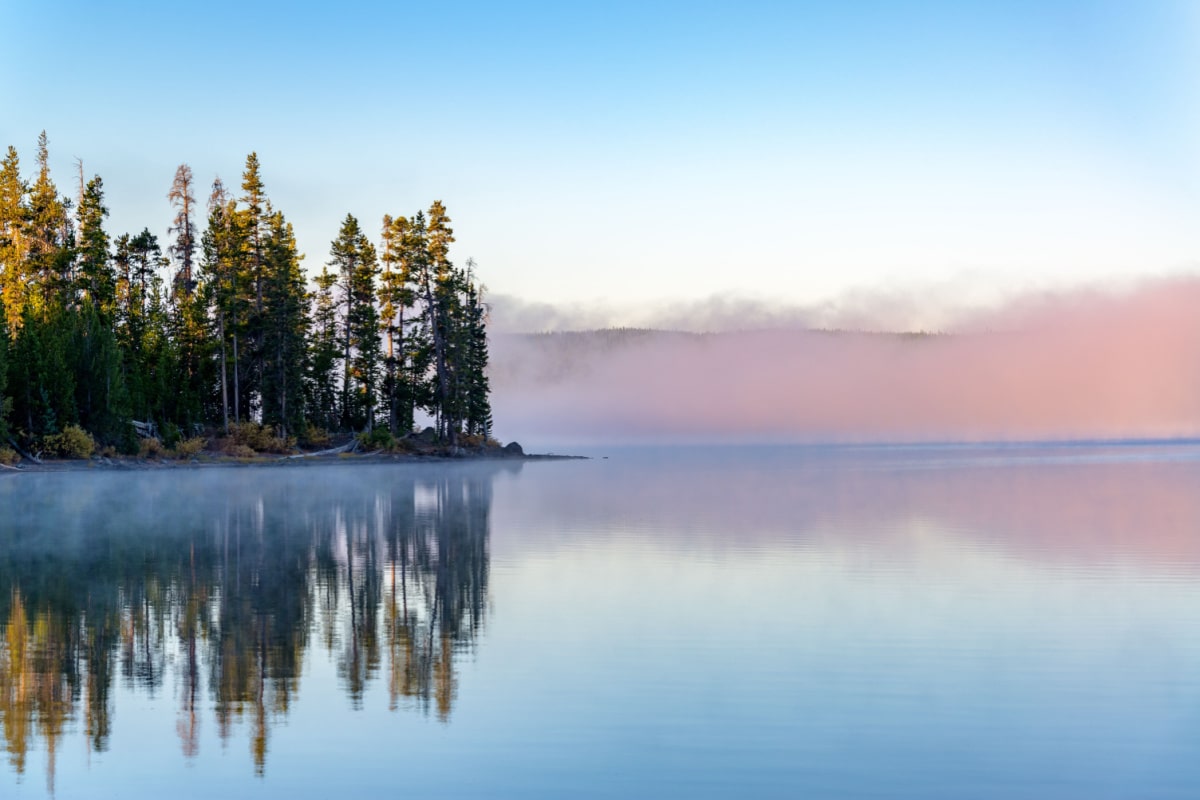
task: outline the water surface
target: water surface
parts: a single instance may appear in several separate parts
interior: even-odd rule
[[[370,790],[416,796],[1102,797],[1195,797],[1200,782],[1200,446],[1093,446],[617,449],[591,461],[363,466],[0,476],[0,741],[6,752],[0,787],[10,797],[321,797]]]

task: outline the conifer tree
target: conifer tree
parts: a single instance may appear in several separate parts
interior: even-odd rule
[[[240,373],[240,404],[249,416],[256,407],[261,409],[265,401],[262,395],[266,354],[264,341],[266,324],[264,309],[264,295],[267,279],[266,240],[269,235],[270,204],[266,197],[257,154],[253,152],[247,156],[241,184],[244,193],[240,200],[246,206],[237,212],[242,238],[243,255],[242,266],[246,273],[243,281],[244,289],[248,294],[243,300],[242,324],[244,347],[242,359],[246,366]]]
[[[242,233],[234,202],[230,199],[220,179],[215,179],[208,203],[208,225],[202,237],[206,278],[215,314],[215,331],[218,344],[221,407],[223,428],[228,432],[231,408],[234,421],[240,421],[238,353],[239,347],[240,319],[243,315],[241,289]]]
[[[78,292],[81,298],[95,307],[101,314],[110,315],[114,312],[116,298],[114,277],[111,268],[108,236],[103,227],[104,218],[108,216],[108,210],[104,203],[102,182],[99,176],[94,176],[87,184],[82,194],[77,211],[78,236],[77,269]]]
[[[61,198],[50,175],[47,137],[44,130],[38,139],[37,176],[29,191],[28,246],[26,257],[29,263],[28,272],[40,290],[35,298],[37,310],[45,315],[53,304],[67,305],[72,287],[71,263],[72,257],[73,233],[68,214],[68,203]]]
[[[0,164],[0,300],[3,304],[5,320],[10,334],[20,330],[22,311],[26,303],[29,289],[28,266],[26,258],[28,243],[27,231],[28,211],[26,200],[26,186],[20,174],[20,161],[15,147],[9,146],[5,157]]]
[[[455,304],[456,296],[453,270],[449,257],[449,246],[454,240],[449,218],[441,201],[435,201],[430,208],[427,230],[428,256],[421,282],[424,290],[434,349],[437,401],[436,414],[439,425],[439,435],[454,444],[456,440],[456,422],[452,417],[451,339],[454,333],[452,326],[455,319]]]
[[[176,215],[168,232],[176,237],[168,249],[177,266],[174,284],[174,292],[189,298],[197,288],[194,277],[195,257],[198,241],[193,220],[195,202],[192,171],[189,165],[181,163],[177,170],[167,198],[176,210]]]
[[[379,317],[375,304],[375,277],[378,271],[376,253],[354,217],[348,214],[341,227],[338,238],[332,242],[330,266],[336,268],[342,295],[343,319],[343,343],[342,426],[347,429],[364,428],[370,430],[373,424],[378,389],[381,352],[379,337]]]
[[[309,324],[306,312],[304,280],[300,267],[301,256],[298,252],[292,227],[279,212],[274,212],[268,221],[268,231],[264,246],[263,357],[264,361],[262,419],[264,423],[276,426],[284,437],[288,431],[301,431],[305,423],[304,380],[305,341]]]
[[[11,411],[12,403],[6,392],[8,379],[8,360],[9,340],[7,323],[4,316],[0,313],[0,446],[4,446],[9,436],[8,417]]]
[[[171,315],[172,337],[177,349],[179,359],[176,383],[179,389],[180,424],[189,431],[203,421],[208,385],[213,377],[209,356],[211,351],[205,335],[206,298],[200,293],[196,257],[199,240],[194,220],[195,199],[192,169],[186,164],[180,164],[167,197],[176,212],[168,233],[175,237],[167,249],[176,267],[171,283]]]
[[[338,399],[339,345],[338,304],[334,295],[337,278],[325,265],[316,280],[316,290],[310,298],[312,309],[312,335],[310,340],[307,366],[309,415],[314,423],[327,430],[334,430],[342,420]]]

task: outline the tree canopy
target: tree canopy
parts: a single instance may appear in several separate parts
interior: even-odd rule
[[[127,452],[137,449],[134,421],[147,423],[171,441],[248,422],[263,424],[285,440],[345,432],[404,436],[426,420],[446,443],[491,436],[487,375],[486,307],[471,259],[461,267],[450,261],[451,219],[440,200],[408,216],[384,216],[378,247],[352,213],[346,215],[319,274],[307,279],[291,222],[270,201],[256,152],[246,158],[238,198],[217,178],[212,184],[205,210],[197,205],[195,180],[188,164],[180,164],[164,198],[165,240],[150,230],[114,235],[105,227],[109,212],[100,175],[85,181],[81,167],[77,198],[62,196],[50,175],[47,136],[41,135],[32,174],[25,175],[15,146],[0,161],[0,435],[9,445],[38,449],[74,425],[102,444]]]

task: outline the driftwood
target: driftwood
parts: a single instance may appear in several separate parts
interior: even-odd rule
[[[348,443],[341,446],[311,453],[304,453],[282,457],[280,460],[287,460],[340,454],[357,450],[360,443],[356,437]]]
[[[152,438],[157,439],[158,435],[156,427],[153,422],[147,422],[132,420],[131,423],[137,436],[141,438]]]
[[[36,464],[41,464],[40,459],[23,449],[13,438],[9,437],[8,442],[18,454]]]
[[[20,468],[1,463],[0,464],[0,468],[6,469],[14,471],[22,471]]]

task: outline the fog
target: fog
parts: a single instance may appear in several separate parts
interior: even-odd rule
[[[1159,279],[1131,287],[1028,294],[989,309],[959,308],[942,316],[950,322],[933,334],[888,333],[887,297],[848,298],[843,319],[855,321],[855,330],[813,330],[813,309],[781,309],[736,302],[697,306],[692,320],[715,332],[614,331],[495,335],[492,347],[493,404],[497,435],[535,447],[567,443],[669,441],[951,441],[1191,437],[1200,429],[1200,278]],[[665,309],[662,319],[644,318],[647,324],[680,322],[680,309]],[[902,316],[921,303],[895,297]],[[524,309],[525,319],[551,318]],[[510,321],[523,317],[501,306]]]

